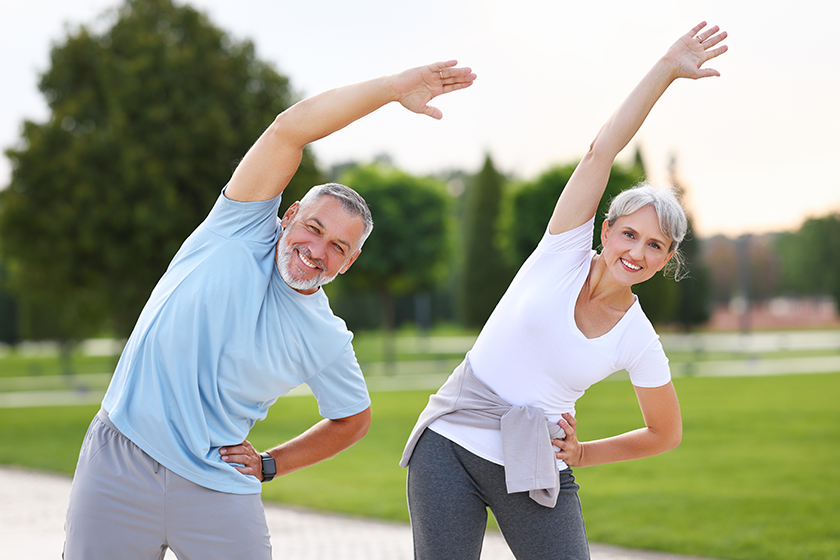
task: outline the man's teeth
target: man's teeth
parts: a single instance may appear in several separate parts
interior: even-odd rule
[[[319,268],[318,265],[307,259],[303,254],[299,252],[300,259],[301,259],[304,264],[311,268]]]
[[[641,269],[641,266],[636,265],[629,262],[621,258],[621,262],[627,267],[633,270],[637,270]]]

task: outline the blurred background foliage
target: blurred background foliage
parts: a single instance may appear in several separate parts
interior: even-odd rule
[[[23,122],[20,143],[5,152],[13,167],[11,183],[0,191],[0,342],[47,339],[61,341],[67,356],[75,341],[92,336],[126,337],[154,285],[183,240],[203,220],[238,161],[275,116],[298,99],[288,78],[257,57],[251,42],[235,40],[188,5],[174,5],[171,0],[125,0],[99,28],[78,27],[53,46],[50,67],[39,82],[52,114],[47,123]],[[335,179],[357,188],[369,201],[377,226],[352,271],[327,287],[337,313],[354,329],[395,328],[410,322],[425,330],[438,323],[454,323],[471,329],[483,324],[519,266],[538,243],[556,201],[574,169],[574,163],[561,164],[526,182],[503,174],[488,153],[480,170],[445,170],[421,178],[395,168],[385,155],[372,162],[351,162],[325,170],[307,150],[300,169],[284,195],[282,211],[312,185]],[[705,324],[714,306],[733,301],[763,301],[780,296],[840,298],[840,215],[831,215],[808,220],[799,231],[734,239],[718,236],[706,239],[692,229],[682,247],[689,265],[689,277],[677,283],[660,276],[634,288],[646,313],[656,325],[688,330]],[[596,241],[609,198],[646,177],[642,153],[637,150],[631,162],[615,165],[596,222]],[[670,177],[684,195],[690,188],[681,182],[675,161]]]

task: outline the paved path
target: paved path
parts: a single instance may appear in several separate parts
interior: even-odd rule
[[[410,529],[407,524],[366,520],[343,516],[317,513],[298,509],[267,505],[266,512],[276,560],[412,560],[412,551]],[[2,558],[21,560],[60,559],[64,538],[63,526],[71,480],[66,477],[0,466],[0,542],[2,546]],[[692,560],[687,557],[635,551],[592,544],[592,560]],[[481,560],[514,560],[500,535],[491,532],[485,539]],[[169,551],[165,560],[175,560],[175,556]]]

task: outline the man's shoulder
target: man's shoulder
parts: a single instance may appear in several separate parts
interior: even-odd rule
[[[261,240],[275,238],[279,228],[279,221],[278,212],[281,200],[280,196],[270,200],[247,202],[232,200],[226,197],[223,189],[213,206],[205,219],[199,227],[225,238],[251,238]]]

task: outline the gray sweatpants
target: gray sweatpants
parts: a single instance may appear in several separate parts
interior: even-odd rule
[[[271,560],[271,545],[260,494],[241,495],[217,492],[195,484],[170,471],[155,461],[118,431],[102,411],[93,420],[83,443],[72,486],[65,527],[66,535],[64,560],[161,560],[169,547],[180,560],[209,560],[214,559]]]
[[[556,507],[548,508],[533,501],[526,492],[507,494],[503,467],[479,457],[428,428],[420,438],[408,466],[408,499],[416,560],[478,560],[487,523],[487,507],[491,509],[509,547],[518,560],[585,560],[590,558],[578,493],[578,487],[570,468],[560,472],[561,487]]]

